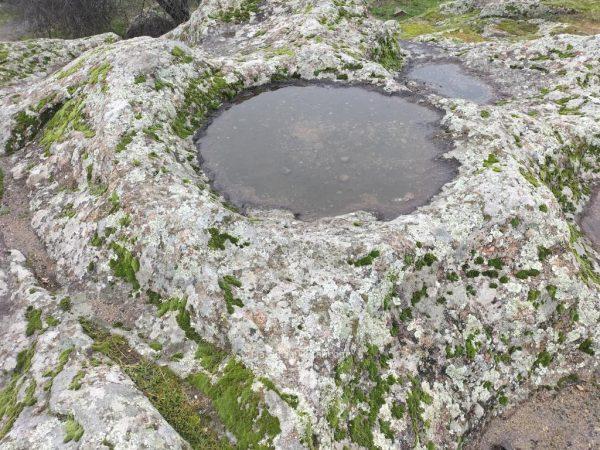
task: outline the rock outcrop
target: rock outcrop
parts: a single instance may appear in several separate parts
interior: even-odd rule
[[[575,222],[600,176],[600,36],[555,35],[549,25],[536,40],[459,43],[442,38],[437,46],[488,78],[505,97],[494,106],[426,94],[422,100],[444,112],[443,125],[454,147],[446,156],[460,161],[459,174],[425,207],[386,223],[364,212],[310,222],[297,221],[288,211],[236,212],[211,186],[198,164],[193,135],[223,103],[250,87],[298,79],[367,84],[395,96],[411,90],[395,75],[412,56],[398,42],[399,24],[370,18],[363,2],[209,0],[185,23],[162,38],[117,39],[113,34],[75,41],[40,40],[29,43],[2,44],[0,135],[6,190],[19,179],[27,188],[32,228],[56,264],[56,287],[45,287],[18,250],[4,248],[0,268],[0,448],[52,448],[78,445],[82,448],[227,448],[344,448],[455,448],[491,416],[521,401],[540,386],[553,386],[577,372],[598,369],[600,303],[598,254]]]

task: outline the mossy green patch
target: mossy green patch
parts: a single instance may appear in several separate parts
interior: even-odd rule
[[[175,133],[182,138],[186,138],[192,135],[200,126],[206,118],[209,112],[214,111],[220,107],[224,99],[231,99],[236,95],[240,88],[240,84],[231,84],[225,81],[220,72],[216,71],[208,70],[201,76],[190,81],[184,93],[185,97],[183,107],[178,113],[171,125]]]
[[[95,137],[95,132],[87,123],[83,111],[85,104],[85,98],[76,98],[67,101],[48,122],[43,131],[40,142],[48,151],[54,143],[62,143],[71,131],[79,131],[87,138]]]
[[[131,284],[135,291],[139,289],[140,285],[137,279],[136,274],[140,267],[139,260],[133,256],[133,255],[129,250],[115,242],[111,242],[111,248],[117,256],[109,261],[109,265],[115,275],[116,276],[123,279]]]
[[[102,83],[103,87],[102,89],[104,90],[106,85],[106,81],[108,74],[112,67],[110,63],[106,62],[105,63],[95,66],[89,71],[89,75],[88,82],[90,84],[95,84]]]
[[[445,0],[378,0],[376,1],[369,1],[369,11],[376,17],[387,20],[392,20],[398,18],[405,20],[420,15],[444,2]],[[398,13],[399,9],[403,13]]]
[[[241,282],[236,278],[230,275],[227,275],[220,279],[218,283],[223,293],[226,305],[227,311],[229,314],[233,314],[234,310],[233,306],[243,307],[244,305],[240,298],[234,298],[233,289],[234,287],[241,288]]]
[[[192,56],[187,53],[181,47],[175,46],[172,51],[171,53],[174,57],[176,62],[178,63],[185,64],[191,63],[193,60]]]
[[[374,260],[380,256],[380,251],[378,250],[373,250],[366,255],[360,258],[355,260],[351,259],[348,259],[347,263],[356,267],[362,267],[371,265],[374,261]]]
[[[17,358],[17,363],[6,386],[0,390],[0,440],[6,436],[25,407],[34,405],[37,401],[34,395],[36,387],[36,383],[34,379],[28,380],[27,374],[31,366],[31,361],[35,352],[35,343],[31,347],[18,353]],[[20,395],[23,388],[27,384],[23,396]]]
[[[134,130],[123,135],[115,148],[115,152],[118,153],[123,152],[127,147],[133,140],[137,133],[138,132]]]
[[[250,21],[251,13],[257,13],[260,0],[243,0],[236,6],[231,6],[226,9],[222,9],[217,13],[210,17],[212,18],[227,23],[234,23],[238,24]]]
[[[42,309],[37,309],[29,305],[26,310],[25,317],[27,321],[26,330],[25,335],[29,336],[33,335],[36,331],[41,331],[43,328],[42,319],[41,321]]]
[[[69,385],[69,390],[78,390],[80,389],[82,385],[82,381],[85,376],[85,371],[81,370],[77,372],[77,373],[72,379]]]
[[[218,378],[213,382],[205,375],[201,373],[192,375],[188,378],[189,382],[210,397],[217,412],[228,430],[234,434],[237,440],[238,449],[267,449],[273,447],[273,440],[281,431],[279,420],[268,412],[259,394],[252,389],[255,378],[253,373],[237,360],[231,359],[227,364]]]
[[[216,227],[212,227],[207,230],[211,236],[208,243],[209,248],[216,250],[225,250],[225,243],[228,241],[235,245],[237,245],[240,239],[227,233],[221,233]]]
[[[591,338],[587,338],[580,343],[578,347],[579,350],[591,356],[595,356],[595,352],[593,348],[593,342]]]
[[[507,33],[516,39],[534,39],[539,31],[539,25],[537,24],[521,20],[503,19],[497,26],[498,29]]]
[[[226,440],[217,435],[214,429],[214,420],[209,413],[202,414],[198,412],[201,407],[204,412],[212,408],[203,400],[199,400],[194,396],[201,396],[199,392],[195,394],[190,391],[191,387],[166,366],[160,366],[149,359],[143,357],[134,351],[123,336],[111,334],[87,320],[81,318],[80,322],[84,332],[94,340],[93,349],[105,355],[120,367],[125,372],[165,419],[195,450],[217,450],[233,448]]]
[[[4,173],[1,167],[0,170],[0,207],[3,200],[4,190]]]
[[[65,423],[65,436],[63,442],[66,443],[73,441],[74,442],[78,442],[84,434],[84,430],[82,426],[76,421],[72,415],[70,415]]]
[[[348,438],[356,444],[369,449],[378,448],[375,444],[373,431],[379,427],[382,432],[379,417],[379,412],[386,400],[386,396],[390,391],[392,385],[396,384],[398,380],[393,376],[383,377],[382,372],[388,368],[389,355],[380,351],[376,346],[368,345],[363,357],[348,356],[338,363],[335,370],[335,382],[342,392],[341,397],[333,402],[329,407],[326,418],[334,433],[334,440],[341,441]]]
[[[297,408],[299,401],[297,395],[285,393],[278,389],[272,381],[264,377],[259,379],[266,387],[274,392],[283,400],[290,406],[293,408]]]
[[[372,53],[373,60],[381,64],[386,69],[390,71],[398,71],[403,65],[404,56],[400,48],[398,41],[398,36],[392,35],[380,38],[377,42],[377,45],[373,48]]]

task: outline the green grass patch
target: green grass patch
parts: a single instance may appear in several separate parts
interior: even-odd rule
[[[211,411],[205,414],[199,414],[199,409],[205,411],[212,409],[207,403],[206,397],[189,385],[166,366],[161,366],[135,352],[123,336],[112,334],[85,319],[79,319],[83,330],[94,340],[93,349],[103,354],[119,366],[132,380],[165,419],[194,449],[203,450],[219,450],[233,448],[228,442],[214,431],[214,419],[211,415]]]
[[[261,396],[252,389],[255,377],[253,373],[242,364],[234,359],[231,359],[223,370],[222,374],[214,383],[204,374],[191,375],[188,379],[190,383],[210,397],[219,416],[229,431],[233,433],[237,439],[238,449],[265,449],[272,448],[272,441],[281,431],[279,420],[268,412],[263,403]]]
[[[84,434],[84,430],[82,426],[76,421],[71,414],[67,419],[65,426],[65,436],[63,442],[66,443],[73,441],[74,442],[78,442]]]
[[[391,20],[395,19],[406,20],[424,13],[428,10],[436,7],[448,0],[372,0],[368,2],[370,13],[379,18],[386,20]],[[403,11],[403,14],[397,15],[395,13],[399,10]]]
[[[34,396],[36,385],[35,379],[31,379],[22,397],[20,394],[22,388],[27,382],[27,373],[31,366],[31,361],[35,351],[35,343],[31,347],[18,353],[16,366],[6,386],[0,390],[0,440],[6,436],[25,407],[34,405],[37,401]]]
[[[539,25],[531,23],[526,21],[509,19],[503,19],[497,26],[498,29],[507,33],[513,37],[519,39],[534,39],[539,31]]]

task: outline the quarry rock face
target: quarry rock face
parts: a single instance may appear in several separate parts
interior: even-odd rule
[[[284,210],[251,210],[242,215],[212,188],[198,161],[193,136],[221,105],[254,86],[298,80],[365,85],[392,95],[416,95],[398,74],[415,56],[398,41],[401,25],[371,18],[362,1],[208,1],[185,23],[159,39],[139,38],[121,41],[113,34],[73,41],[48,40],[0,44],[0,147],[5,196],[1,221],[22,220],[23,243],[37,239],[53,262],[52,274],[31,263],[25,250],[0,240],[0,448],[9,448],[339,448],[457,448],[493,416],[522,401],[541,386],[555,387],[597,369],[600,334],[599,256],[577,222],[600,176],[600,37],[557,33],[555,26],[540,19],[540,36],[530,40],[494,39],[469,43],[438,38],[436,46],[493,85],[502,100],[488,106],[420,91],[420,100],[443,113],[444,137],[452,146],[445,156],[459,162],[458,174],[424,207],[385,223],[365,211],[305,223]],[[466,6],[485,15],[486,7],[472,1]],[[513,14],[514,8],[494,9],[492,15]],[[536,5],[543,2],[489,2]],[[18,202],[25,212],[13,218]]]

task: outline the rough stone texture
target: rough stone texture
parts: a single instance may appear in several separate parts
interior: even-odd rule
[[[425,100],[445,113],[443,124],[455,147],[446,155],[460,161],[459,175],[425,207],[386,223],[362,212],[313,222],[301,222],[285,211],[251,211],[248,217],[234,212],[210,187],[196,160],[192,135],[210,111],[238,91],[274,81],[300,78],[371,84],[393,95],[410,90],[393,76],[406,55],[396,47],[397,24],[368,18],[363,3],[318,1],[268,1],[257,4],[237,1],[208,1],[187,22],[161,39],[141,38],[118,42],[107,36],[72,42],[34,41],[41,49],[74,46],[82,53],[60,70],[36,68],[32,78],[21,65],[22,44],[3,44],[8,57],[3,69],[12,74],[0,100],[0,145],[10,168],[4,183],[23,177],[30,195],[31,225],[56,265],[57,292],[41,289],[16,249],[3,258],[0,282],[2,386],[9,385],[19,352],[36,345],[30,368],[22,375],[22,396],[30,380],[36,381],[34,406],[26,406],[0,445],[13,448],[62,446],[65,415],[72,414],[85,431],[77,445],[94,449],[105,439],[119,448],[182,448],[183,440],[115,364],[91,365],[91,341],[75,319],[80,315],[110,324],[120,320],[127,326],[116,329],[138,353],[168,365],[180,376],[202,373],[216,383],[233,361],[242,363],[255,374],[250,390],[260,396],[262,408],[279,420],[280,432],[264,445],[280,448],[341,448],[345,445],[387,448],[454,447],[493,416],[524,399],[541,385],[553,386],[573,373],[590,373],[598,366],[599,319],[598,256],[574,221],[590,197],[589,186],[598,180],[600,149],[600,36],[550,35],[528,42],[495,41],[477,44],[438,43],[439,47],[494,83],[507,100],[487,106],[427,94]],[[228,354],[215,369],[194,357],[196,344],[181,319],[182,309],[168,307],[169,298],[184,299],[193,331]],[[26,336],[26,307],[35,307],[61,321]],[[55,368],[62,350],[72,347],[67,363],[47,391],[45,370]],[[81,390],[71,392],[66,386],[84,365],[86,372]],[[70,314],[58,307],[65,294],[74,300]],[[162,298],[161,315],[148,302],[155,293]],[[214,231],[235,238],[214,244]],[[351,264],[376,250],[370,264]],[[163,351],[156,351],[147,344],[156,340]],[[240,300],[228,305],[227,295]]]

